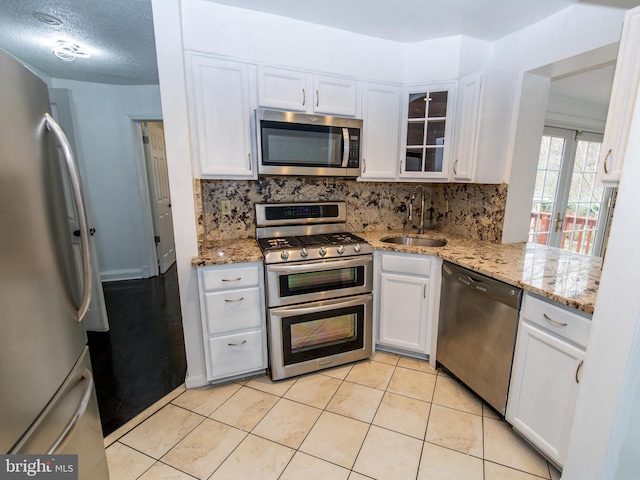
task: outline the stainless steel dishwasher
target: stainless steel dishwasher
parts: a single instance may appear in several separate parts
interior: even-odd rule
[[[518,288],[444,261],[442,269],[442,284],[437,346],[437,361],[490,405],[503,415],[505,411],[518,319],[518,313],[522,290]]]

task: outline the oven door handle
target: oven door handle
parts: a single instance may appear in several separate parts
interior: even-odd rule
[[[308,271],[315,271],[326,270],[322,267],[327,266],[331,267],[338,266],[341,268],[348,268],[354,266],[358,266],[365,265],[371,261],[371,257],[359,257],[352,259],[345,259],[327,260],[323,262],[309,263],[293,265],[270,265],[267,267],[268,271],[280,273],[284,272],[287,273],[296,273]]]
[[[289,316],[293,313],[296,315],[303,315],[326,311],[330,306],[331,309],[340,308],[344,308],[353,306],[362,305],[363,301],[367,296],[350,297],[347,299],[339,299],[314,302],[310,307],[303,307],[296,305],[270,309],[271,315],[279,317],[285,316]]]

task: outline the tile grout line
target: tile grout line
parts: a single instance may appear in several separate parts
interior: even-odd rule
[[[353,472],[360,474],[360,472],[356,472],[353,468],[354,468],[358,458],[360,455],[365,442],[373,424],[373,420],[374,420],[377,413],[384,398],[384,395],[387,391],[389,385],[397,368],[397,365],[394,365],[393,371],[385,388],[383,392],[383,395],[380,401],[368,426],[367,431],[364,436],[363,440],[354,459],[352,466],[350,470]],[[346,382],[346,376],[345,379]]]
[[[207,478],[211,478],[233,454],[245,441],[250,435],[258,438],[262,438],[265,440],[270,441],[279,445],[283,445],[272,440],[267,439],[251,433],[259,424],[275,407],[287,392],[295,385],[300,377],[298,376],[289,388],[284,392],[282,396],[274,395],[280,398],[271,406],[257,423],[252,428],[245,436],[220,463]],[[211,415],[225,404],[234,396],[245,387],[258,391],[266,394],[273,395],[272,393],[266,392],[255,388],[249,387],[246,383],[240,386],[242,387],[239,389],[224,402],[213,411],[210,415]],[[291,457],[287,463],[283,472],[289,464],[295,453]],[[245,431],[235,426],[228,425],[241,431],[245,432]],[[279,476],[283,473],[281,472]],[[265,375],[269,376],[268,374]],[[219,422],[224,423],[225,422]]]
[[[321,371],[312,373],[321,375],[341,381],[340,383],[322,409],[302,402],[284,397],[296,384],[302,376],[298,376],[294,382],[280,395],[276,395],[272,393],[239,383],[239,388],[208,415],[204,415],[191,409],[172,403],[187,391],[185,390],[179,393],[138,424],[132,427],[120,437],[112,442],[112,444],[119,443],[155,461],[147,470],[140,475],[143,475],[157,463],[167,466],[181,472],[183,471],[161,460],[166,455],[166,451],[158,460],[143,452],[120,441],[122,437],[154,416],[165,407],[170,404],[183,410],[197,415],[203,419],[196,425],[174,445],[169,450],[174,448],[197,428],[202,425],[205,420],[210,419],[225,424],[221,421],[212,419],[209,417],[224,405],[228,404],[233,397],[245,386],[250,389],[279,398],[265,413],[261,420],[257,422],[249,432],[245,431],[233,425],[226,424],[230,427],[246,433],[243,439],[211,474],[212,476],[246,438],[250,435],[289,448],[294,452],[284,468],[278,478],[282,476],[290,464],[296,453],[300,452],[328,463],[344,468],[344,467],[314,455],[303,452],[299,449],[317,423],[321,415],[326,412],[356,421],[362,421],[349,416],[334,412],[330,412],[327,408],[336,395],[339,389],[346,383],[368,387],[367,385],[347,380],[347,377],[352,373],[353,365],[343,378],[337,378],[326,374]],[[283,398],[292,402],[312,408],[316,408],[321,411],[317,418],[307,432],[304,438],[296,448],[292,448],[279,442],[259,436],[253,432],[260,423],[273,409]],[[374,420],[380,409],[384,396],[390,393],[389,388],[394,375],[400,368],[416,372],[431,374],[422,370],[399,366],[399,360],[394,364],[379,361],[371,359],[369,363],[374,362],[391,366],[394,368],[384,389],[373,389],[382,391],[383,395],[375,410],[371,419],[368,423],[367,431],[355,457],[354,461],[350,468],[345,469],[360,474],[352,469],[361,453],[367,436],[371,430]],[[423,447],[418,458],[418,469],[416,475],[416,479],[420,472],[420,465],[425,444],[429,443],[458,453],[458,450],[429,442],[426,439],[429,423],[432,419],[432,407],[434,404],[436,389],[439,378],[450,378],[446,375],[443,375],[440,371],[436,371],[434,387],[431,397],[431,401],[426,403],[430,403],[430,409],[427,424],[422,442]],[[485,417],[485,404],[480,398],[482,409],[480,416],[482,417],[482,444],[483,478],[485,478],[485,467],[487,462],[495,464],[541,478],[530,472],[499,463],[486,460],[485,429],[486,422],[489,417]],[[384,430],[395,433],[414,439],[420,440],[419,438],[385,427],[378,427]],[[550,463],[545,459],[547,474],[546,478],[552,479]],[[437,404],[439,407],[446,408],[467,413],[473,413],[443,405]],[[406,398],[415,399],[405,395],[393,393]],[[458,382],[457,382],[461,388],[467,388]],[[182,472],[187,475],[192,476],[186,472]]]
[[[315,456],[299,450],[302,445],[309,435],[311,431],[315,426],[324,412],[327,411],[326,408],[330,403],[335,396],[340,387],[344,384],[346,376],[348,375],[353,367],[353,364],[351,368],[347,373],[343,379],[339,379],[341,384],[338,386],[333,394],[326,404],[321,410],[321,412],[316,419],[311,427],[306,434],[304,438],[300,443],[289,461],[281,473],[279,474],[278,479],[280,479],[290,464],[292,460],[296,453],[300,452],[306,455],[308,455],[331,464],[336,465],[343,468],[342,466],[321,458]],[[302,402],[295,402],[305,405],[307,405]],[[329,378],[336,378],[325,375]],[[286,399],[292,401],[296,400]]]

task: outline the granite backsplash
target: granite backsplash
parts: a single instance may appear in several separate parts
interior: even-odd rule
[[[416,183],[360,182],[338,178],[310,177],[262,177],[254,181],[216,180],[196,180],[196,202],[200,251],[209,241],[249,238],[255,237],[255,217],[254,204],[268,202],[345,201],[347,205],[347,229],[352,232],[408,229],[419,224],[420,206],[419,195],[414,202],[414,221],[408,222],[408,204]],[[425,226],[439,230],[493,243],[500,243],[505,209],[507,189],[507,184],[423,184],[425,188]],[[231,215],[222,215],[220,206],[222,200],[231,200]],[[433,206],[433,215],[429,210]]]

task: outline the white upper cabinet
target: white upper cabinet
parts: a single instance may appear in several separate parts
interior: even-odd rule
[[[313,75],[314,95],[313,113],[332,114],[350,116],[358,116],[357,102],[358,92],[358,84],[355,80],[337,77]]]
[[[453,127],[453,107],[455,103],[456,83],[451,83],[407,87],[403,89],[403,123],[400,135],[401,148],[400,159],[400,178],[409,180],[413,179],[421,181],[448,181],[449,177]]]
[[[250,66],[244,63],[225,60],[210,56],[188,52],[187,57],[188,95],[189,101],[188,106],[191,119],[191,136],[196,176],[200,178],[257,179],[257,169],[253,164],[251,119],[255,104],[250,87]]]
[[[400,122],[400,103],[401,87],[371,83],[363,83],[362,116],[364,120],[363,127],[362,166],[361,180],[397,180],[398,141],[398,133]]]
[[[621,38],[609,109],[607,117],[597,176],[598,183],[608,186],[617,186],[619,182],[633,113],[639,86],[640,72],[640,7],[627,11]]]
[[[296,111],[305,112],[312,101],[312,93],[308,90],[305,73],[297,71],[259,66],[257,70],[258,74],[258,102],[260,107],[267,108],[275,108]]]
[[[272,108],[310,113],[350,116],[358,116],[358,82],[352,79],[338,77],[318,75],[298,71],[262,66],[258,66],[258,103],[261,108]]]
[[[482,100],[483,71],[461,78],[458,83],[453,152],[452,157],[450,176],[452,181],[465,182],[470,182],[474,180],[480,127],[480,111]]]

